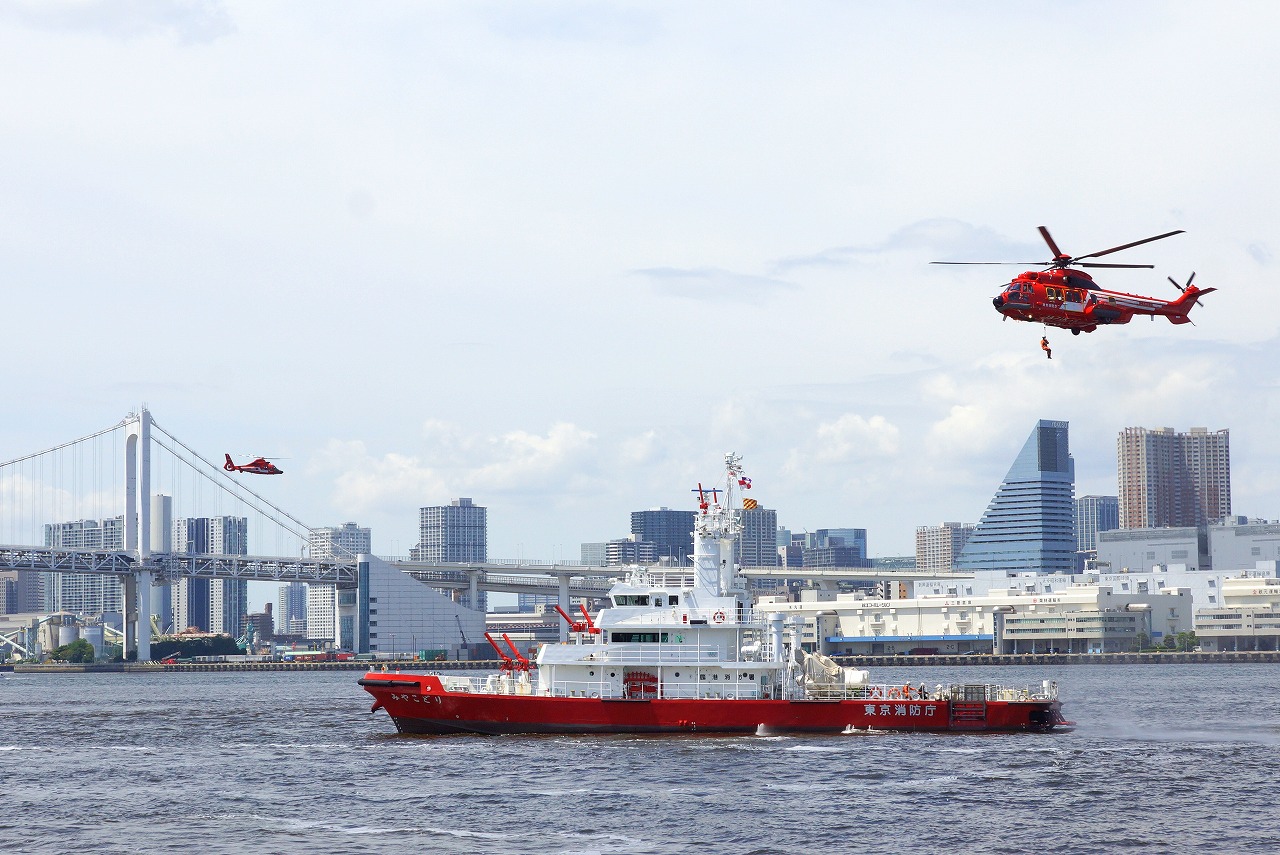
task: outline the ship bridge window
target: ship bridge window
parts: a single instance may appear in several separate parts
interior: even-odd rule
[[[664,604],[664,600],[662,596],[655,596],[653,599],[653,605],[656,607],[662,607]]]
[[[642,595],[615,595],[613,598],[616,606],[645,606],[649,605],[649,595],[644,594]]]
[[[659,633],[653,632],[624,632],[614,630],[611,635],[611,641],[617,643],[664,643],[668,642],[669,636],[666,632]]]

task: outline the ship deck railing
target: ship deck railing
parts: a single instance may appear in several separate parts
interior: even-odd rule
[[[1040,684],[1023,687],[986,684],[929,685],[923,684],[876,684],[844,685],[837,683],[808,683],[805,687],[806,694],[811,698],[827,700],[860,700],[884,702],[901,701],[942,701],[965,702],[1024,701],[1052,700],[1057,697],[1056,683]]]
[[[652,700],[675,699],[732,700],[752,700],[761,698],[761,687],[757,682],[745,680],[734,681],[730,680],[714,684],[699,682],[681,682],[661,683],[651,690],[643,690],[633,693],[628,689],[606,681],[557,681],[544,694],[555,697],[576,698],[601,698],[613,700]]]
[[[696,645],[628,642],[601,646],[601,655],[598,661],[625,664],[659,665],[664,664],[692,664],[725,661],[722,648],[709,645]]]

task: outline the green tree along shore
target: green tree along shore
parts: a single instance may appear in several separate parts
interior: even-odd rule
[[[235,639],[228,635],[222,635],[209,638],[177,639],[162,639],[152,643],[152,659],[162,659],[172,656],[191,658],[202,656],[213,656],[236,655],[243,652],[236,643]],[[50,658],[55,661],[73,663],[92,663],[97,659],[92,644],[82,638],[69,644],[60,646],[51,652]],[[105,646],[101,660],[121,662],[121,645],[114,644]],[[132,661],[136,660],[136,650],[131,650],[128,659]]]
[[[153,641],[151,648],[151,657],[158,660],[173,656],[192,658],[200,656],[237,655],[244,652],[238,646],[234,638],[228,635],[187,639],[164,639]]]
[[[51,654],[52,660],[76,663],[91,663],[95,661],[95,651],[91,643],[82,638],[68,644],[57,647]]]

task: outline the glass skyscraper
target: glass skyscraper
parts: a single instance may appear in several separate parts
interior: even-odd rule
[[[1040,420],[1028,438],[955,563],[955,570],[995,570],[1007,572],[1074,573],[1076,545],[1073,520],[1074,464],[1069,452],[1067,421]]]

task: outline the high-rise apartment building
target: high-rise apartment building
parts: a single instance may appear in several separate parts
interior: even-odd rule
[[[936,526],[917,526],[915,537],[915,566],[917,570],[927,571],[950,572],[954,567],[956,559],[960,554],[975,528],[973,524],[954,522],[945,522]]]
[[[448,506],[421,507],[420,512],[420,541],[410,552],[410,560],[438,563],[452,563],[485,562],[487,558],[487,508],[473,504],[472,499],[464,497],[453,500]],[[487,593],[481,590],[478,596],[479,602],[473,603],[469,592],[462,594],[460,602],[469,608],[481,611],[487,610]]]
[[[1217,523],[1231,516],[1231,499],[1229,430],[1210,431],[1202,427],[1194,427],[1184,434],[1167,427],[1152,429],[1131,426],[1121,431],[1117,440],[1119,527],[1124,529],[1199,526]]]
[[[173,626],[178,630],[194,627],[207,632],[226,633],[237,637],[243,632],[244,619],[248,612],[247,579],[184,578],[172,583]],[[246,517],[222,516],[173,520],[172,539],[175,552],[184,554],[233,555],[248,555],[247,531],[248,521]]]
[[[692,536],[696,512],[691,510],[676,510],[663,507],[654,509],[631,512],[631,533],[634,539],[655,544],[656,559],[667,559],[670,563],[681,565],[686,563],[693,550]]]
[[[282,588],[278,631],[292,631],[300,619],[307,622],[303,623],[308,638],[333,638],[335,630],[334,617],[337,611],[337,591],[333,585],[301,585],[304,593],[292,595],[297,598],[287,615]],[[360,554],[371,554],[371,529],[359,527],[354,521],[341,526],[310,529],[308,540],[309,556],[316,559],[353,559]]]
[[[420,541],[410,552],[411,560],[437,563],[454,562],[483,562],[487,560],[487,508],[475,505],[471,498],[458,498],[446,506],[421,507],[420,512]]]
[[[306,584],[306,637],[310,640],[333,640],[338,638],[338,604],[336,588],[330,584]]]
[[[65,611],[80,614],[97,614],[123,611],[123,587],[119,579],[111,575],[58,573],[42,573],[41,610],[45,612]],[[123,549],[124,520],[122,516],[100,520],[87,519],[44,525],[44,546],[57,549],[116,550]]]
[[[1073,515],[1074,466],[1069,451],[1068,422],[1042,420],[1037,423],[955,562],[955,570],[995,570],[1007,572],[1072,573],[1075,568],[1076,556]]]
[[[301,635],[306,633],[307,599],[307,584],[299,582],[293,582],[279,587],[277,607],[275,616],[277,633]]]
[[[308,541],[310,557],[314,559],[354,559],[358,554],[371,554],[371,529],[359,527],[356,522],[347,522],[341,526],[310,529]]]

